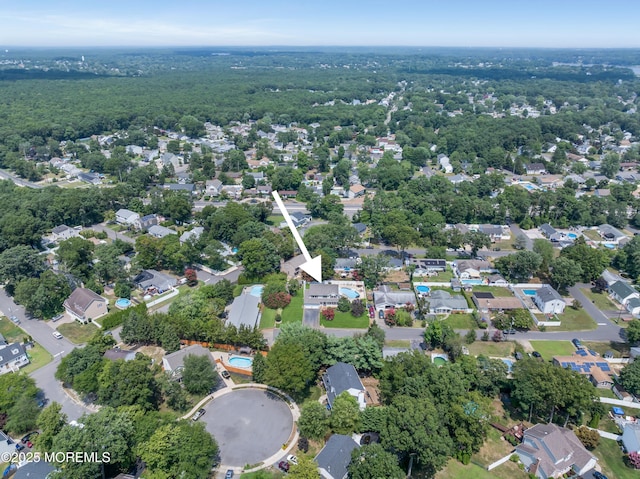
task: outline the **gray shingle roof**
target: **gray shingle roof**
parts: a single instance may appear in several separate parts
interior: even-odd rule
[[[550,286],[546,286],[541,288],[536,291],[536,295],[542,303],[546,303],[553,300],[560,300],[564,302],[564,300],[560,294],[554,289]]]
[[[332,405],[335,398],[345,391],[352,389],[364,391],[365,389],[353,365],[341,362],[339,362],[328,368],[322,379],[326,389],[329,405]]]
[[[344,479],[347,475],[347,468],[351,460],[351,455],[353,450],[359,447],[357,443],[349,436],[344,435],[334,434],[328,440],[324,447],[316,457],[315,460],[319,467],[323,469],[330,474],[333,479]]]
[[[621,281],[617,281],[609,286],[610,291],[616,294],[618,297],[623,299],[635,293],[639,293],[634,288],[625,282]]]
[[[190,355],[204,356],[209,358],[213,363],[213,360],[210,351],[202,346],[195,344],[169,354],[164,356],[163,363],[165,369],[172,371],[180,367],[184,366],[184,358]]]
[[[250,294],[242,294],[234,299],[233,303],[231,305],[227,324],[232,324],[237,328],[243,325],[253,328],[257,323],[259,316],[259,308],[260,298],[257,297]]]
[[[10,363],[19,357],[26,354],[24,347],[18,343],[12,343],[5,346],[0,349],[0,367]]]

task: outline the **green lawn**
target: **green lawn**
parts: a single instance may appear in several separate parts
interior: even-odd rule
[[[528,474],[521,470],[516,463],[509,461],[491,471],[487,471],[486,469],[475,464],[464,465],[455,459],[451,459],[445,468],[435,475],[435,479],[458,479],[462,478],[467,479],[528,479]]]
[[[596,230],[590,230],[586,229],[581,232],[586,236],[586,237],[592,240],[597,241],[602,241],[602,237],[598,234]]]
[[[82,344],[88,342],[99,329],[92,323],[84,324],[75,321],[72,323],[61,324],[57,329],[65,338],[76,344]]]
[[[513,354],[515,347],[515,343],[510,341],[499,342],[495,342],[491,341],[476,341],[470,345],[467,346],[471,355],[475,355],[476,356],[481,355],[495,357],[508,357]]]
[[[267,224],[271,225],[272,226],[279,226],[283,221],[284,223],[284,217],[281,215],[271,215],[267,217]]]
[[[29,336],[22,329],[12,323],[7,317],[1,316],[0,319],[0,333],[9,343],[14,342],[22,342]]]
[[[542,355],[543,359],[548,360],[552,360],[553,356],[565,356],[572,355],[576,349],[570,341],[547,341],[541,340],[539,341],[530,341],[531,346]]]
[[[271,328],[275,327],[275,317],[277,312],[276,310],[264,307],[262,313],[260,321],[260,326],[259,324],[260,329],[264,329]]]
[[[599,458],[599,463],[602,468],[602,472],[610,478],[621,479],[638,479],[638,471],[630,468],[626,466],[623,460],[623,454],[617,442],[613,440],[601,438],[599,446],[592,452]]]
[[[514,296],[508,288],[504,287],[487,286],[479,285],[480,286],[473,285],[473,292],[488,292],[492,293],[496,297],[512,297]]]
[[[33,348],[26,350],[31,363],[20,370],[27,374],[28,374],[42,367],[52,361],[53,359],[52,355],[47,351],[39,344],[35,343]]]
[[[240,479],[279,479],[284,477],[284,473],[268,470],[261,470],[256,472],[248,473],[244,473],[240,475]]]
[[[303,311],[303,305],[304,301],[303,294],[303,290],[299,289],[295,296],[293,296],[290,303],[287,307],[283,309],[282,314],[282,323],[293,323],[302,321]]]
[[[369,320],[368,313],[365,311],[361,317],[354,318],[349,311],[345,313],[335,310],[335,319],[331,321],[327,321],[320,315],[320,324],[325,327],[332,328],[369,328]]]
[[[597,328],[597,324],[584,309],[575,310],[570,305],[564,308],[564,313],[558,316],[561,321],[561,326],[552,328],[553,331],[577,331],[592,330]]]
[[[388,347],[399,348],[410,348],[411,344],[411,340],[389,340],[385,341],[384,345]]]
[[[449,325],[454,329],[461,329],[466,330],[473,329],[477,329],[477,323],[473,318],[471,314],[452,314],[442,322]]]
[[[423,282],[446,282],[450,281],[453,277],[453,272],[448,268],[443,272],[441,272],[434,276],[422,277],[414,276],[414,280],[420,277]]]
[[[609,298],[606,292],[596,293],[593,289],[589,288],[583,288],[579,290],[592,301],[598,309],[603,310],[615,310],[617,309],[615,305]]]

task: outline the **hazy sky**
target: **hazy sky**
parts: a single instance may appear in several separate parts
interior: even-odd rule
[[[108,0],[101,2],[90,0],[0,0],[0,47],[21,46],[106,46],[295,45],[306,46],[345,45],[449,46],[552,47],[640,47],[639,19],[640,0],[400,0],[392,1],[370,0],[296,0],[173,0]]]

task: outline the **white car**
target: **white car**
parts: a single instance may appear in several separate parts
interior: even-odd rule
[[[292,464],[295,465],[299,464],[298,463],[298,460],[296,456],[294,455],[288,455],[287,457],[287,461]]]
[[[51,334],[55,337],[54,338],[58,339],[62,339],[63,337],[63,335],[57,331],[55,331]]]

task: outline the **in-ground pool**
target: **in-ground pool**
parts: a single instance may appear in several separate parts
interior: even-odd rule
[[[462,279],[461,282],[462,284],[471,285],[480,285],[484,284],[484,280],[482,279]]]
[[[578,236],[574,233],[567,233],[566,236],[571,239],[576,239],[577,237]]]
[[[608,249],[615,249],[615,244],[607,243],[603,243],[603,246]]]
[[[250,293],[253,296],[260,298],[262,295],[262,294],[264,287],[263,285],[256,285],[251,288]]]
[[[537,189],[537,187],[532,184],[528,183],[523,183],[522,186],[529,191],[532,191]]]
[[[360,297],[360,294],[356,291],[352,289],[344,287],[343,287],[339,289],[340,294],[344,295],[345,296],[350,299],[355,299]]]
[[[120,309],[124,309],[128,308],[131,304],[131,302],[129,299],[125,298],[120,298],[116,300],[115,305]]]
[[[527,296],[535,296],[536,294],[536,290],[534,289],[523,289],[523,293]]]
[[[502,362],[506,365],[508,369],[508,373],[511,373],[513,369],[514,361],[508,358],[501,358]]]
[[[245,369],[250,369],[252,366],[252,358],[248,357],[240,356],[231,356],[228,360],[228,364],[234,367]]]
[[[443,357],[439,356],[432,358],[432,361],[435,365],[440,366],[441,366],[447,363],[449,361]]]
[[[429,293],[430,291],[430,287],[422,285],[418,285],[417,287],[416,285],[416,290],[420,293]]]

